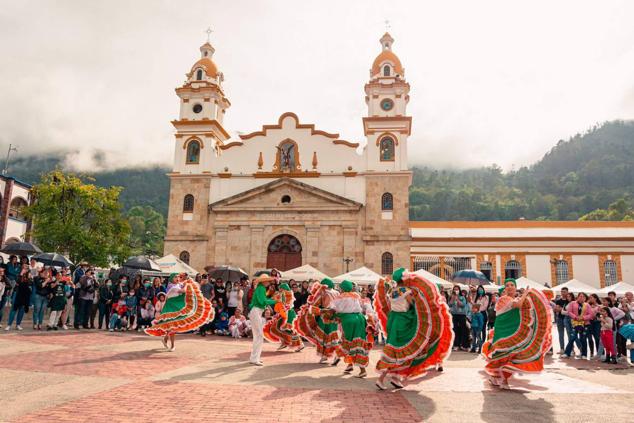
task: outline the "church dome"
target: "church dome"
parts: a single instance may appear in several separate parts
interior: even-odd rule
[[[400,60],[392,50],[392,45],[394,40],[390,34],[386,32],[381,38],[380,41],[382,47],[382,51],[374,60],[371,70],[371,75],[378,75],[381,71],[381,66],[387,63],[389,63],[393,69],[395,74],[402,76],[404,75],[404,70],[400,61]]]
[[[376,58],[373,63],[372,67],[371,72],[374,75],[380,72],[380,66],[385,63],[388,62],[394,67],[394,71],[398,74],[402,75],[404,73],[401,62],[394,52],[390,50],[383,50]]]
[[[208,57],[203,57],[194,64],[190,72],[193,72],[199,68],[203,68],[203,69],[208,77],[216,78],[218,74],[218,70],[216,64]]]

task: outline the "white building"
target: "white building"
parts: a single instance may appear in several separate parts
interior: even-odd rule
[[[0,175],[0,238],[3,246],[8,243],[20,241],[24,241],[30,228],[30,224],[24,216],[24,208],[31,203],[31,186],[25,183],[19,181],[14,178]]]

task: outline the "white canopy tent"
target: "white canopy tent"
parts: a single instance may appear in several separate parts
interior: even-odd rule
[[[172,254],[169,254],[165,256],[154,261],[160,266],[161,272],[168,273],[186,273],[189,275],[194,276],[199,272],[195,269]]]
[[[622,281],[612,285],[608,286],[598,291],[599,294],[607,296],[608,292],[615,292],[618,296],[623,295],[627,292],[631,292],[634,293],[634,286],[633,286]]]
[[[338,283],[342,282],[344,280],[348,280],[354,282],[359,285],[363,285],[366,286],[370,285],[374,285],[381,279],[381,275],[364,266],[362,267],[335,277],[333,280]]]
[[[441,285],[443,289],[449,289],[453,288],[454,284],[439,277],[423,269],[421,269],[414,272],[413,273],[422,277],[437,285]]]
[[[517,288],[520,289],[524,289],[533,288],[542,291],[546,289],[551,289],[549,288],[548,288],[544,285],[538,282],[532,280],[525,277],[521,277],[517,279],[516,278]]]
[[[318,280],[320,281],[328,276],[310,265],[306,264],[297,268],[286,271],[281,273],[282,279],[288,280],[293,279],[297,281]]]
[[[563,284],[552,287],[552,291],[558,294],[560,293],[562,288],[568,288],[569,291],[576,294],[576,293],[583,292],[587,294],[598,293],[598,289],[584,283],[576,279],[572,279]]]

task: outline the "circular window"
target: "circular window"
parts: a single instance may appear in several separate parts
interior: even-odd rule
[[[283,195],[281,199],[281,203],[285,204],[289,204],[291,201],[291,197],[288,195]]]
[[[203,109],[202,105],[198,104],[195,104],[193,107],[193,112],[196,113],[200,113],[202,110]]]
[[[390,99],[382,99],[380,105],[381,103],[381,108],[386,111],[388,111],[392,109],[394,105],[393,101]]]

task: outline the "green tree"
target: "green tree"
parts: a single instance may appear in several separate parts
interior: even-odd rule
[[[133,254],[138,255],[160,255],[163,251],[163,239],[165,235],[165,219],[162,214],[153,209],[151,206],[135,206],[128,211],[127,216],[131,229],[131,240],[130,244]]]
[[[27,210],[27,214],[33,221],[34,227],[32,234],[41,248],[45,251],[65,254],[74,262],[86,261],[99,266],[107,266],[112,262],[121,263],[129,256],[130,226],[122,214],[119,198],[122,189],[118,187],[103,188],[84,182],[76,175],[56,170],[42,176],[41,181],[33,186],[34,202]]]
[[[627,198],[621,198],[610,204],[607,209],[598,209],[584,215],[578,220],[594,220],[617,221],[625,221],[634,220],[634,208],[632,202]]]

